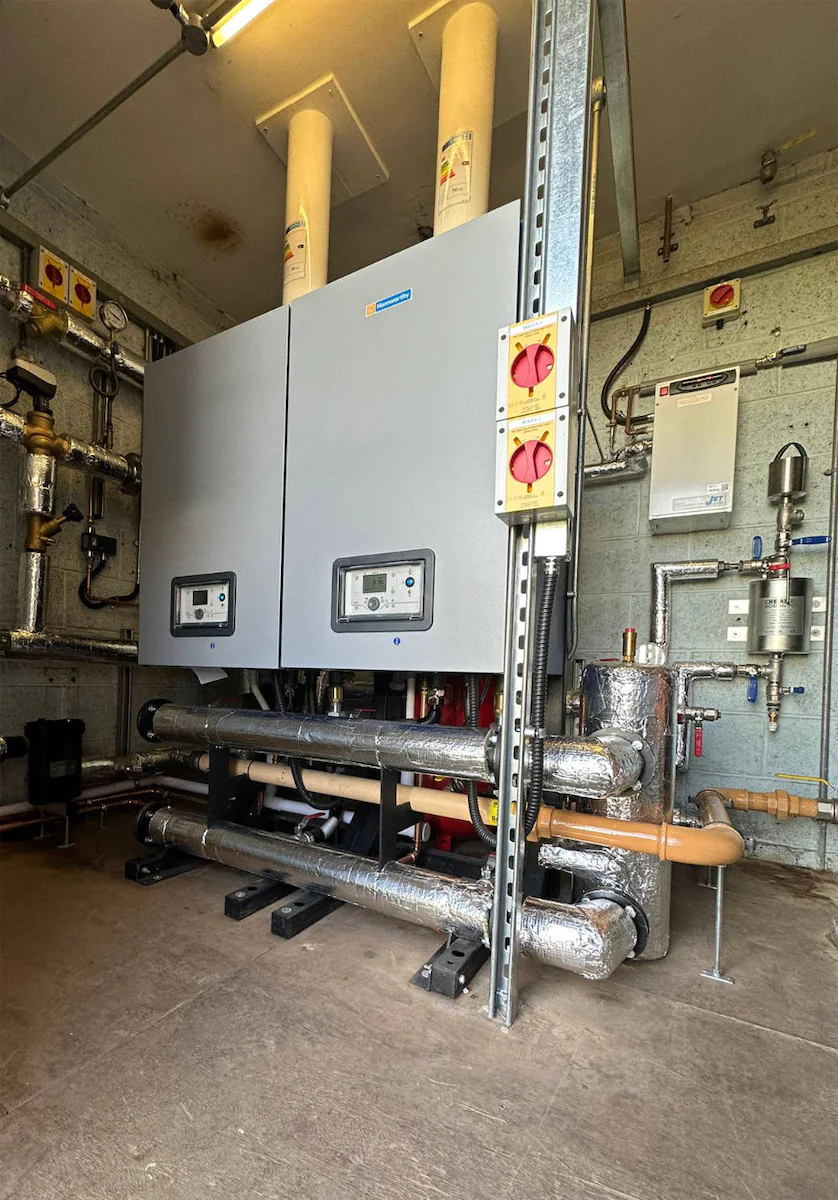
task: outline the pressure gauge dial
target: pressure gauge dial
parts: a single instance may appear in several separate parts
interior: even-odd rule
[[[114,333],[121,333],[128,325],[127,315],[122,307],[115,300],[106,300],[100,305],[99,314],[102,324],[110,331]]]

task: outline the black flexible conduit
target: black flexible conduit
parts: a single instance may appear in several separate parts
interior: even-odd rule
[[[497,844],[497,836],[496,831],[486,825],[483,820],[479,805],[477,783],[470,780],[466,786],[469,816],[472,823],[480,839],[494,850]],[[480,702],[478,692],[478,679],[476,675],[468,674],[465,681],[465,726],[472,728],[478,728]]]
[[[649,326],[651,314],[651,305],[647,303],[644,309],[644,313],[640,329],[634,341],[622,357],[612,369],[603,386],[601,394],[601,406],[605,416],[610,422],[611,416],[611,410],[610,393],[614,383],[633,359],[645,340]],[[625,425],[626,421],[625,414],[617,412],[616,419],[619,424]]]
[[[529,787],[524,819],[525,834],[529,835],[536,825],[542,801],[544,776],[544,741],[546,726],[549,644],[554,604],[559,574],[559,563],[557,559],[545,559],[543,585],[537,614],[534,640],[531,693],[531,719],[533,730],[530,747]]]
[[[303,802],[320,811],[330,813],[340,804],[340,798],[321,797],[310,792],[305,785],[302,774],[302,768],[298,760],[293,758],[287,758],[296,790]],[[279,678],[273,677],[273,687],[276,710],[284,716],[287,712],[282,693],[282,686]]]

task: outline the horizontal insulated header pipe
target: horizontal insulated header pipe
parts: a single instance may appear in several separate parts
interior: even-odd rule
[[[74,661],[89,661],[129,665],[137,661],[137,642],[131,641],[96,639],[73,635],[45,632],[33,632],[18,630],[0,630],[0,656],[24,658],[47,658]]]
[[[194,746],[214,746],[270,752],[323,761],[407,771],[480,781],[493,779],[494,734],[464,727],[420,726],[416,723],[306,716],[259,711],[180,706],[153,700],[139,712],[138,727],[147,740]],[[620,794],[633,787],[643,770],[643,760],[629,740],[610,733],[595,740],[546,738],[544,756],[545,790],[595,798]]]
[[[125,490],[132,490],[139,485],[140,477],[139,459],[135,456],[124,457],[105,447],[91,444],[69,435],[58,434],[55,439],[55,461],[82,473],[122,484]],[[0,409],[0,437],[22,443],[27,432],[26,419],[23,415]]]
[[[395,862],[380,868],[376,862],[329,848],[308,845],[286,836],[225,824],[209,827],[199,815],[167,807],[154,812],[147,820],[146,842],[172,848],[243,871],[285,881],[385,915],[441,931],[475,934],[487,938],[493,890],[490,882],[460,879]],[[526,954],[542,962],[596,980],[607,978],[633,951],[637,936],[634,921],[621,905],[604,899],[584,900],[575,906],[528,898],[521,907],[520,948]]]

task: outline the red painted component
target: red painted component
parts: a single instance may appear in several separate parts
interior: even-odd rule
[[[522,350],[513,361],[511,369],[511,377],[516,386],[531,390],[540,383],[544,381],[551,372],[554,365],[554,354],[548,346],[540,343],[533,343]]]
[[[702,757],[703,753],[703,727],[696,724],[694,731],[694,757]]]
[[[509,469],[512,476],[518,483],[531,484],[546,475],[552,465],[553,457],[552,451],[547,444],[539,440],[532,439],[525,442],[514,451],[510,459]]]
[[[57,303],[50,297],[27,284],[21,283],[20,290],[27,293],[37,300],[46,307],[55,310],[59,309]]]
[[[723,283],[714,288],[711,292],[709,297],[710,305],[714,308],[723,308],[729,306],[733,301],[735,297],[735,290],[732,284],[727,283]]]
[[[768,564],[768,571],[779,572],[790,570],[790,564],[787,559],[786,561]]]
[[[86,306],[91,304],[92,296],[89,289],[82,281],[77,281],[74,288],[75,295],[81,304]]]

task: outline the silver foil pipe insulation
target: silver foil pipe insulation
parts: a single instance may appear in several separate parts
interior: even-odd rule
[[[106,757],[83,759],[81,765],[81,775],[84,787],[88,787],[123,780],[133,780],[156,774],[163,774],[171,768],[188,765],[189,755],[171,748],[150,748],[144,751],[113,757]]]
[[[661,665],[666,662],[671,630],[671,586],[673,582],[712,580],[718,579],[727,568],[727,563],[717,560],[692,560],[694,561],[652,563],[651,570],[650,642],[659,648]]]
[[[358,719],[340,720],[270,712],[180,706],[164,703],[155,709],[152,703],[141,718],[141,727],[148,740],[182,745],[257,750],[350,765],[410,771],[478,781],[493,780],[494,736],[491,732],[463,727],[421,726],[416,723]],[[632,745],[631,739],[615,729],[587,739],[546,738],[544,756],[545,790],[585,797],[600,797],[624,792],[636,785],[644,766],[641,753]]]
[[[58,314],[49,314],[57,320],[57,326],[50,331],[58,342],[93,360],[111,362],[111,344],[108,338],[98,334],[82,320],[67,309]],[[27,325],[35,336],[42,335],[34,318],[43,310],[34,297],[5,276],[0,276],[0,307],[5,308],[16,321]],[[113,361],[118,374],[130,382],[141,387],[143,383],[145,365],[143,360],[120,348],[114,356]]]
[[[652,441],[644,441],[628,445],[616,458],[606,462],[590,464],[584,468],[584,480],[585,486],[598,485],[643,477],[648,471],[648,457],[652,449]]]
[[[139,457],[134,455],[122,456],[104,447],[90,444],[69,435],[62,435],[62,441],[66,448],[64,454],[57,460],[48,455],[32,455],[28,457],[52,463],[54,468],[56,461],[82,473],[121,484],[126,492],[139,488],[141,474]],[[0,409],[0,437],[19,442],[23,440],[26,422],[23,415]],[[41,469],[48,471],[48,467]]]
[[[46,612],[46,599],[49,562],[46,553],[35,551],[23,551],[21,558],[18,582],[18,618],[20,631],[29,635],[40,634],[44,627]]]
[[[55,459],[50,455],[27,453],[24,460],[21,493],[21,511],[25,514],[34,514],[52,516],[55,511],[55,495],[57,470]]]
[[[137,662],[137,643],[133,641],[123,641],[112,639],[96,639],[79,635],[54,633],[43,631],[30,632],[24,629],[11,630],[0,630],[0,655],[19,658],[49,658],[62,660],[100,662],[127,665]]]
[[[647,822],[659,825],[671,820],[673,807],[673,761],[674,673],[662,667],[596,664],[588,666],[582,676],[581,686],[583,731],[588,735],[616,726],[633,732],[644,747],[647,764],[639,790],[597,801],[590,806],[597,814],[617,819]],[[621,879],[620,890],[642,907],[649,922],[649,937],[641,957],[651,959],[664,957],[669,947],[671,864],[651,855],[618,849],[610,851],[607,868],[598,887],[613,887],[615,878]],[[594,868],[587,873],[592,879],[597,876]]]
[[[388,916],[433,929],[488,937],[493,890],[489,881],[464,880],[392,861],[381,869],[375,861],[328,848],[306,844],[286,836],[225,824],[209,827],[201,816],[171,808],[161,808],[148,818],[146,842],[172,848],[246,872],[282,880]],[[520,913],[520,945],[522,952],[550,966],[568,970],[593,980],[605,979],[632,953],[638,936],[633,920],[621,905],[601,898],[570,905],[540,900],[525,900]]]
[[[766,666],[751,663],[739,664],[707,661],[709,662],[681,662],[673,664],[676,684],[676,706],[678,714],[683,716],[691,706],[691,685],[698,680],[731,681],[738,678],[765,675]],[[682,718],[678,723],[676,733],[676,750],[675,765],[677,770],[685,770],[689,764],[689,721]]]

